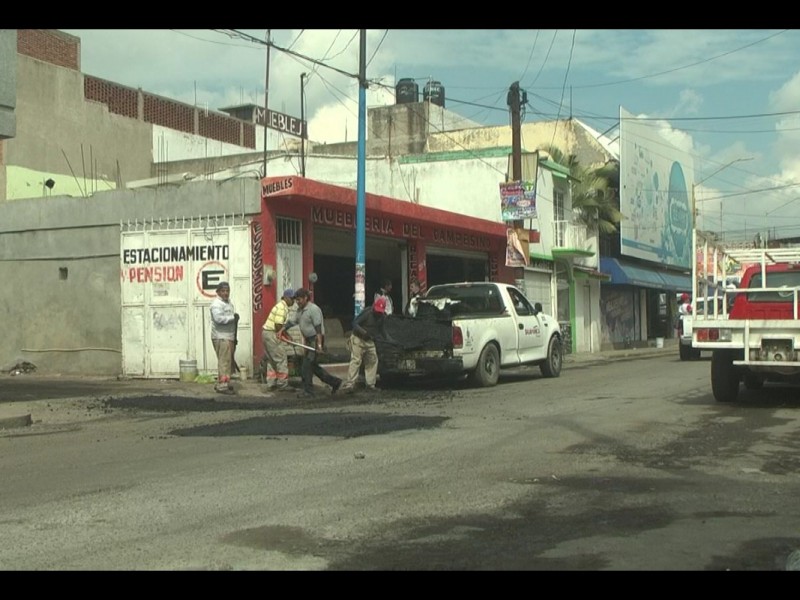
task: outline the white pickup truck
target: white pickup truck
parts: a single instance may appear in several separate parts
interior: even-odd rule
[[[483,387],[496,386],[501,369],[537,364],[545,377],[559,377],[563,361],[562,334],[559,324],[552,316],[543,313],[539,304],[533,304],[513,285],[489,282],[466,282],[433,286],[417,302],[417,316],[413,318],[391,316],[387,320],[389,336],[406,344],[404,350],[393,353],[378,339],[379,371],[383,380],[398,380],[403,374],[442,375],[468,374],[473,383]],[[451,333],[447,344],[432,339],[437,327],[442,331]],[[411,340],[427,336],[431,340],[414,348]]]
[[[681,361],[697,360],[701,358],[701,349],[693,347],[692,342],[693,316],[696,314],[703,317],[716,314],[723,315],[723,297],[719,296],[715,301],[714,297],[699,298],[691,303],[692,309],[691,314],[683,315],[679,317],[678,327],[679,341],[679,356]],[[714,310],[715,303],[717,307],[716,312]]]

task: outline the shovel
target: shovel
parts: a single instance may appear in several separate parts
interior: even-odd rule
[[[241,373],[240,369],[235,359],[235,352],[238,345],[238,320],[235,321],[236,328],[234,331],[234,346],[231,355],[231,365],[232,373]]]
[[[299,347],[312,352],[317,352],[316,348],[290,340],[284,339],[286,338],[281,338],[281,341],[285,342],[293,346]],[[317,353],[324,354],[328,353],[324,350]]]

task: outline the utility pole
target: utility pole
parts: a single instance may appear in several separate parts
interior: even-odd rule
[[[359,76],[358,134],[357,183],[356,237],[355,250],[355,279],[354,312],[356,317],[363,311],[365,304],[365,288],[366,284],[365,261],[365,165],[366,143],[366,90],[367,86],[366,73],[366,30],[361,29],[360,33]]]
[[[268,29],[266,39],[267,43],[266,56],[265,83],[264,123],[263,160],[263,177],[267,177],[267,134],[268,130],[267,126],[268,118],[268,100],[269,84],[270,64],[271,30]]]
[[[522,175],[521,146],[521,130],[520,107],[520,95],[519,82],[515,82],[511,84],[507,97],[507,102],[511,115],[512,141],[512,166],[511,181],[521,181]]]
[[[520,115],[521,109],[519,81],[516,81],[511,84],[507,97],[507,102],[511,115],[512,143],[512,166],[511,181],[522,181],[521,133],[521,120]],[[515,285],[524,292],[524,267],[515,267]],[[514,220],[511,225],[516,230],[524,226],[523,220]]]
[[[304,100],[304,79],[308,77],[306,73],[301,73],[300,78],[300,95],[301,123],[305,123]],[[304,178],[306,174],[305,163],[305,138],[307,133],[304,129],[301,133],[301,154],[300,158],[301,170],[301,174]]]

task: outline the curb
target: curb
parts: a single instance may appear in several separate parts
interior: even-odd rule
[[[32,426],[32,418],[31,414],[26,414],[24,415],[9,417],[0,417],[0,430]]]

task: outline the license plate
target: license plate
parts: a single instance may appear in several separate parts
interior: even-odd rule
[[[403,370],[411,371],[416,369],[416,362],[417,361],[408,359],[406,360],[402,360],[400,363],[400,368]]]
[[[763,339],[761,344],[762,355],[766,360],[777,361],[794,360],[793,349],[793,339]]]

